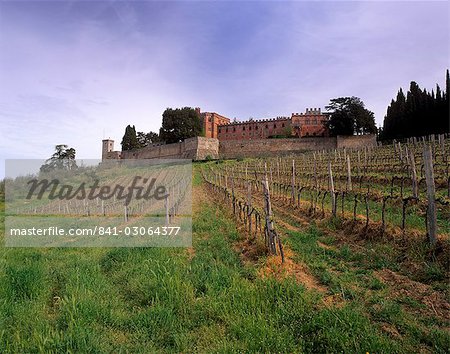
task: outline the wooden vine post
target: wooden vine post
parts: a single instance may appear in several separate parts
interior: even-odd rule
[[[292,204],[295,204],[295,160],[292,160],[292,169],[291,186],[291,200]]]
[[[410,156],[409,160],[411,168],[412,186],[413,197],[418,198],[418,185],[416,168],[415,163],[414,153],[412,149],[409,152]]]
[[[331,166],[331,161],[328,162],[329,181],[330,192],[332,208],[332,212],[333,216],[336,216],[336,197],[334,188],[334,184]]]
[[[446,162],[445,145],[445,138],[444,134],[440,134],[442,135],[439,135],[440,140],[441,152],[442,158],[442,162],[444,163]]]
[[[429,242],[433,245],[436,243],[437,223],[436,207],[435,200],[435,191],[434,176],[432,154],[432,149],[430,145],[425,145],[423,154],[424,160],[424,165],[426,181],[428,206],[427,207],[427,223],[426,221],[427,229],[427,233]]]
[[[350,157],[351,156],[347,155],[347,176],[348,178],[347,183],[347,187],[348,191],[351,191],[352,189],[351,170]]]
[[[280,163],[277,157],[277,179],[279,182],[280,178]]]
[[[360,150],[357,151],[358,168],[357,172],[358,174],[359,179],[361,176],[361,165],[360,154]]]
[[[169,215],[169,198],[167,193],[164,200],[165,210],[165,225],[168,226],[169,226],[170,222]]]
[[[236,205],[235,192],[234,183],[234,179],[235,178],[231,177],[231,199],[233,207],[233,215],[236,216]]]
[[[407,146],[406,144],[405,149],[406,164],[407,170],[408,175],[410,172],[409,173],[410,165],[411,165],[409,159],[410,155],[408,149],[408,144]]]
[[[313,153],[314,162],[314,166],[312,167],[314,167],[313,171],[314,175],[314,183],[316,191],[318,191],[318,183],[317,170],[317,166],[316,155],[317,154]]]
[[[274,228],[272,210],[270,197],[269,184],[266,175],[262,183],[263,187],[264,197],[265,224],[265,231],[267,246],[270,253],[276,255],[277,253],[276,249],[277,235]],[[278,238],[278,242],[283,262],[284,258],[280,241]]]
[[[247,210],[247,214],[249,229],[249,233],[251,236],[252,230],[252,221],[251,217],[252,211],[252,194],[251,182],[247,181],[247,204],[248,208]]]

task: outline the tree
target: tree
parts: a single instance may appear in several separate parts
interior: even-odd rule
[[[327,123],[327,125],[330,131],[331,135],[343,135],[364,134],[375,134],[377,130],[374,117],[374,113],[366,109],[361,99],[354,97],[342,97],[330,100],[330,104],[326,108],[330,113],[330,118]]]
[[[122,151],[126,151],[136,149],[140,147],[137,137],[135,126],[127,125],[121,144],[122,146]]]
[[[137,132],[137,138],[139,145],[141,148],[144,147],[160,142],[160,138],[158,134],[154,132],[145,133],[143,132]]]
[[[69,148],[68,145],[62,144],[55,146],[55,153],[48,159],[47,159],[45,164],[40,167],[40,172],[48,172],[57,169],[71,170],[78,167],[75,160],[76,152],[74,148]]]
[[[438,113],[441,118],[438,124],[439,128],[439,132],[444,133],[449,133],[450,131],[450,78],[449,71],[447,68],[446,75],[446,79],[445,90],[440,107],[438,109]]]
[[[355,120],[354,125],[355,129],[355,133],[359,135],[370,134],[377,134],[377,128],[375,122],[375,117],[373,112],[368,110],[362,106],[354,107]]]
[[[173,143],[182,141],[185,139],[202,135],[202,123],[200,115],[195,109],[188,107],[173,109],[168,107],[163,114],[162,126],[159,135],[162,141],[169,143]]]
[[[412,81],[405,97],[401,88],[398,93],[396,99],[391,101],[384,119],[381,139],[400,139],[415,136],[420,136],[432,134],[440,134],[450,132],[449,125],[449,89],[450,82],[448,70],[447,69],[445,91],[442,91],[439,85],[429,93],[426,89],[422,90],[416,82]]]

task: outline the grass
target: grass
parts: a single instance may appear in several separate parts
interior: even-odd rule
[[[325,250],[317,246],[317,239],[332,245],[333,241],[314,226],[302,232],[290,231],[288,243],[297,255],[328,288],[330,294],[342,293],[347,300],[342,306],[324,306],[322,299],[327,295],[308,290],[293,278],[282,279],[262,278],[258,275],[258,264],[244,263],[234,247],[240,236],[226,209],[208,200],[201,201],[193,220],[193,249],[191,253],[182,248],[134,248],[92,249],[70,248],[48,249],[22,249],[0,248],[0,353],[30,352],[85,352],[90,353],[119,352],[262,352],[317,353],[334,352],[357,353],[388,353],[415,352],[423,344],[437,352],[445,352],[447,335],[433,324],[427,332],[422,324],[412,321],[396,301],[381,302],[386,287],[371,274],[377,265],[371,262],[358,266],[367,255],[354,253],[347,247]],[[400,338],[392,337],[381,330],[379,321],[390,321],[403,330]],[[374,294],[366,301],[361,290],[366,281]],[[200,176],[196,173],[193,181],[198,191],[203,188]],[[410,298],[408,305],[419,306]],[[393,260],[386,258],[388,264],[393,265]]]
[[[380,242],[368,242],[357,250],[350,248],[348,244],[341,244],[333,243],[333,237],[324,234],[313,224],[306,230],[294,221],[287,221],[300,231],[280,228],[287,237],[286,242],[296,253],[297,260],[306,264],[315,276],[328,287],[330,293],[336,295],[346,303],[348,307],[353,307],[363,318],[370,318],[370,323],[375,325],[379,328],[393,328],[392,333],[387,330],[393,340],[400,344],[404,352],[418,352],[418,348],[429,347],[430,351],[441,353],[449,352],[450,344],[449,332],[441,328],[447,326],[449,322],[430,315],[417,315],[416,310],[421,310],[425,308],[424,304],[413,298],[405,295],[396,299],[392,293],[392,289],[374,275],[376,271],[386,268],[399,271],[403,270],[397,259],[397,250],[391,245]],[[431,283],[438,280],[443,287],[446,281],[443,268],[428,262],[424,265],[431,270],[425,271],[435,275],[435,278],[425,279]],[[338,228],[339,220],[329,220],[329,229]],[[328,248],[320,247],[318,242],[325,244]],[[394,346],[390,351],[395,352]]]

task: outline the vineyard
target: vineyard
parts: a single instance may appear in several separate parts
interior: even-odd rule
[[[6,215],[10,218],[6,229],[32,227],[47,228],[54,225],[80,229],[96,230],[100,227],[102,231],[112,229],[118,234],[117,229],[126,227],[127,234],[132,227],[136,230],[147,227],[158,228],[184,222],[183,233],[187,236],[191,231],[190,220],[192,211],[191,188],[192,165],[189,161],[178,162],[168,160],[164,163],[151,165],[137,161],[118,164],[103,165],[98,168],[75,171],[59,171],[55,174],[43,175],[38,179],[26,182],[26,177],[6,181],[7,193]],[[54,247],[67,245],[76,246],[96,246],[103,247],[116,245],[99,243],[91,235],[76,238],[76,244],[72,238],[56,240],[52,238],[21,237],[7,235],[6,242],[7,246],[29,246]],[[133,246],[176,246],[170,243],[174,239],[162,239],[158,242],[142,239],[140,243]],[[184,242],[185,247],[191,244],[189,235]],[[114,242],[120,242],[120,236]],[[160,197],[157,191],[163,192]],[[135,238],[132,242],[140,241]]]
[[[411,139],[407,142],[374,147],[312,152],[297,156],[210,163],[202,168],[202,175],[208,189],[218,203],[225,205],[244,236],[239,245],[242,257],[248,262],[257,264],[262,257],[268,257],[260,271],[261,276],[290,277],[325,295],[324,300],[336,306],[342,306],[342,301],[363,304],[369,318],[396,339],[415,338],[419,332],[437,335],[425,345],[412,351],[428,352],[427,346],[434,347],[433,351],[448,350],[450,342],[448,330],[438,335],[436,325],[447,328],[450,321],[450,305],[448,301],[450,258],[450,140],[440,136],[417,139]],[[418,331],[414,334],[408,332],[413,328]]]
[[[203,176],[209,187],[230,204],[234,215],[245,227],[250,235],[262,237],[269,252],[273,254],[279,253],[283,257],[282,244],[273,225],[282,220],[283,212],[306,216],[311,219],[338,218],[344,223],[350,223],[355,227],[363,225],[359,230],[370,237],[400,234],[426,238],[431,245],[435,245],[438,239],[448,241],[450,226],[450,142],[441,135],[437,141],[415,140],[405,144],[397,143],[387,146],[365,148],[361,150],[341,150],[314,152],[297,157],[264,159],[216,164],[203,169]],[[283,210],[278,220],[274,215],[272,204]]]
[[[73,194],[81,184],[84,189],[78,193],[82,197],[70,198],[62,201],[58,194],[53,200],[32,198],[27,201],[23,192],[27,188],[19,181],[7,180],[7,188],[9,192],[7,198],[7,214],[12,215],[42,215],[103,216],[114,216],[123,215],[126,220],[128,216],[138,215],[161,214],[170,217],[174,215],[182,202],[189,205],[191,201],[184,200],[186,190],[190,189],[191,180],[186,177],[191,175],[191,164],[172,164],[168,163],[151,166],[144,166],[138,162],[130,162],[124,165],[112,164],[97,171],[93,170],[88,173],[67,174],[63,179],[70,191],[63,191],[63,194]],[[101,198],[97,196],[88,198],[86,185],[92,185],[96,182],[108,187],[113,192],[116,185],[126,191],[132,184],[135,176],[139,176],[138,181],[150,181],[155,187],[164,184],[168,196],[162,200],[156,200],[152,198],[131,198],[127,203],[124,197],[119,200],[116,194],[111,193],[111,198]],[[47,181],[52,181],[57,176],[45,176]],[[51,191],[54,186],[50,182],[47,191]],[[40,191],[37,187],[35,195]]]
[[[203,353],[216,352],[317,353],[448,353],[450,346],[450,305],[448,300],[450,244],[449,166],[450,140],[441,136],[375,147],[312,152],[276,158],[208,161],[159,169],[150,165],[84,169],[69,175],[54,175],[68,186],[92,185],[97,180],[111,189],[118,185],[130,188],[136,175],[167,186],[168,196],[162,199],[124,201],[118,198],[26,199],[26,179],[6,180],[6,211],[0,200],[2,227],[9,218],[51,221],[81,226],[87,221],[106,226],[112,219],[121,227],[148,225],[155,216],[165,225],[177,225],[181,219],[192,217],[192,245],[183,243],[176,247],[141,247],[137,244],[105,248],[104,243],[79,245],[49,243],[47,247],[0,247],[0,353],[113,352]],[[1,228],[0,241],[12,241]]]

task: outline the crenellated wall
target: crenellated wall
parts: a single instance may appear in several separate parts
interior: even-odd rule
[[[267,138],[271,136],[282,135],[292,135],[291,119],[288,117],[280,117],[273,119],[249,120],[250,121],[230,123],[225,125],[218,126],[218,132],[217,136],[220,141],[226,141],[231,140],[244,141]]]

